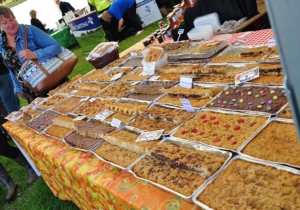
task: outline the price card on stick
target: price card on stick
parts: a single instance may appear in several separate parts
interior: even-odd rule
[[[79,116],[75,118],[74,117],[73,121],[77,121],[82,120],[86,118],[85,116]]]
[[[119,79],[121,76],[122,78],[122,76],[124,72],[122,72],[115,74],[111,79],[111,81]]]
[[[255,68],[249,70],[236,75],[235,78],[235,85],[249,81],[259,77],[259,67],[255,67]]]
[[[164,131],[164,129],[161,129],[163,130],[159,130],[150,132],[144,132],[139,135],[136,141],[137,142],[143,142],[147,141],[158,140],[163,133]]]
[[[180,86],[183,87],[188,88],[192,88],[193,80],[194,79],[190,77],[186,77],[182,76],[180,78]]]
[[[272,40],[268,40],[268,47],[271,47],[276,46],[276,40],[274,39],[270,39]]]
[[[106,109],[105,109],[101,111],[94,117],[97,119],[104,120],[113,114],[114,112],[110,110]]]
[[[178,35],[179,35],[177,39],[177,43],[178,42],[181,35],[182,34],[184,33],[184,29],[179,29],[178,31]]]
[[[143,71],[141,75],[153,75],[155,72],[155,62],[145,62],[143,65]]]
[[[118,128],[120,127],[121,123],[121,121],[115,118],[114,117],[111,123],[111,126]]]
[[[185,99],[181,98],[180,100],[182,104],[187,112],[195,112],[195,111],[190,102],[188,99]]]

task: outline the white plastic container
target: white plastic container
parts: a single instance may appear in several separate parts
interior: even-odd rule
[[[203,26],[199,26],[196,30],[196,28],[194,28],[187,33],[188,36],[190,40],[199,40],[201,39],[205,40],[209,40],[209,39],[213,34],[213,29],[212,25],[201,25]]]
[[[220,26],[220,22],[219,17],[217,13],[212,13],[202,16],[196,18],[193,23],[194,23],[195,28],[197,31],[201,30],[203,30],[199,28],[204,25],[212,25],[213,29],[213,32],[215,32],[219,30]]]

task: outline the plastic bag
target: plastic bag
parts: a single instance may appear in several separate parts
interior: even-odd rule
[[[223,33],[227,33],[231,32],[236,28],[243,22],[247,20],[247,17],[245,17],[237,21],[235,20],[225,21],[220,27],[220,32]]]

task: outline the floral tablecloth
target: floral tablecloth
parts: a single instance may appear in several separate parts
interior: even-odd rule
[[[130,209],[155,210],[164,209],[177,210],[181,209],[184,210],[188,209],[195,210],[200,208],[194,204],[186,201],[181,198],[170,193],[162,190],[147,182],[136,179],[134,176],[98,159],[93,155],[89,153],[73,149],[58,140],[45,135],[39,134],[32,130],[13,122],[6,122],[3,126],[8,132],[13,137],[29,156],[54,194],[56,196],[63,200],[71,200],[81,209]]]

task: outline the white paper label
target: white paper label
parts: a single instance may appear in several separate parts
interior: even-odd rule
[[[155,72],[155,62],[145,62],[143,65],[143,71],[141,75],[153,75]]]
[[[270,39],[272,40],[268,40],[268,47],[272,47],[276,45],[276,40],[274,39]]]
[[[97,98],[93,98],[89,99],[89,103],[90,101],[91,103],[97,100],[95,99]]]
[[[183,87],[188,88],[192,88],[193,78],[181,76],[180,79],[180,86]]]
[[[121,123],[121,121],[115,118],[114,117],[111,123],[111,126],[118,128],[120,127]]]
[[[159,76],[154,76],[150,78],[151,81],[156,80],[157,80],[161,77]]]
[[[86,117],[84,116],[79,116],[75,118],[74,117],[73,121],[77,121],[82,120]]]
[[[105,109],[101,111],[94,117],[97,119],[104,120],[110,116],[115,112],[107,109]]]
[[[134,86],[140,82],[135,82],[130,85],[133,86]]]
[[[132,52],[130,53],[132,57],[137,57],[137,53]]]
[[[144,132],[139,135],[136,141],[137,142],[143,142],[147,141],[158,140],[163,133],[164,131],[164,129],[161,129],[163,130],[159,130],[150,132]]]
[[[195,111],[191,104],[190,105],[190,101],[187,99],[183,99],[181,98],[180,100],[182,104],[187,112],[195,112]]]
[[[249,81],[259,77],[259,67],[256,67],[252,69],[236,75],[235,78],[235,85]]]
[[[80,100],[81,101],[86,101],[90,98],[88,97],[86,97]]]
[[[71,93],[75,93],[79,91],[78,90],[75,90],[71,91]]]
[[[124,72],[122,72],[115,74],[111,79],[111,81],[119,79],[121,76],[122,78],[122,76]]]
[[[184,33],[184,29],[179,29],[178,32],[178,34],[183,34]]]

